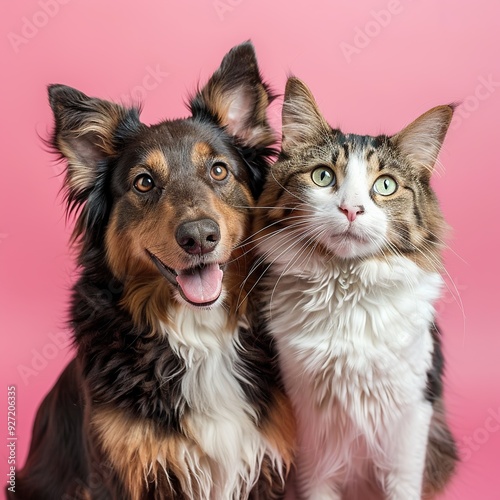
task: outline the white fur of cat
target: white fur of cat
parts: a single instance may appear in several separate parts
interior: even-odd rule
[[[435,306],[442,288],[439,257],[431,252],[426,260],[421,254],[427,243],[422,239],[414,239],[416,259],[395,248],[391,211],[384,210],[384,204],[390,195],[378,193],[386,188],[379,179],[388,175],[393,179],[390,169],[378,172],[368,160],[367,148],[358,146],[352,136],[343,136],[351,145],[344,154],[345,164],[340,168],[325,161],[325,139],[316,154],[324,159],[308,170],[305,159],[294,178],[283,175],[283,162],[279,160],[261,200],[255,239],[258,253],[267,270],[261,282],[267,292],[267,312],[270,332],[275,339],[285,386],[294,406],[298,429],[295,487],[296,498],[307,500],[368,499],[415,500],[421,499],[429,431],[433,412],[432,404],[426,397],[427,374],[432,367],[434,345],[431,331],[435,320]],[[326,135],[328,130],[306,86],[296,79],[287,84],[283,117],[283,149],[291,151]],[[444,106],[430,111],[401,133],[399,147],[415,169],[432,169],[451,118],[453,108]],[[315,185],[314,174],[320,183],[329,176],[335,179],[331,186]],[[418,228],[409,215],[410,231],[419,232]],[[272,205],[279,190],[284,201]],[[397,189],[404,183],[396,177]],[[410,203],[402,198],[399,204]]]

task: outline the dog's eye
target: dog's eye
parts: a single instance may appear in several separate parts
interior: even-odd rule
[[[210,174],[213,179],[217,181],[221,181],[226,179],[229,173],[227,166],[222,162],[217,162],[211,167]]]
[[[134,181],[134,185],[135,189],[141,193],[145,193],[149,191],[155,187],[154,181],[153,181],[152,177],[147,174],[142,174],[138,176],[137,176]]]

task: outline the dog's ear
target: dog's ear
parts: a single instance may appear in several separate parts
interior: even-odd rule
[[[66,197],[68,214],[86,205],[78,217],[73,238],[80,236],[86,227],[100,221],[106,211],[106,204],[103,192],[108,172],[109,160],[116,155],[121,143],[137,131],[140,125],[138,108],[128,109],[114,103],[90,97],[75,89],[62,85],[52,85],[48,87],[49,102],[54,114],[55,126],[51,142],[53,147],[67,163],[65,182]]]
[[[190,100],[190,108],[194,117],[209,118],[225,129],[232,136],[238,139],[239,143],[245,147],[267,147],[275,142],[274,134],[267,120],[266,109],[274,97],[261,77],[253,45],[248,41],[233,48],[226,54],[220,66],[215,72],[204,87]]]
[[[226,54],[220,66],[205,85],[190,101],[190,109],[195,119],[207,120],[225,129],[227,133],[235,139],[235,144],[248,169],[250,186],[255,200],[261,194],[267,173],[270,159],[277,154],[273,146],[276,142],[275,134],[269,125],[266,109],[275,97],[262,79],[252,43],[248,41],[233,48]]]

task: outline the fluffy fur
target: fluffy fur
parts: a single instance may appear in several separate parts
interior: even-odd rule
[[[139,121],[139,110],[89,97],[72,88],[56,85],[49,87],[49,100],[55,116],[54,146],[67,163],[65,187],[69,213],[77,213],[74,236],[82,273],[72,292],[71,319],[77,354],[38,410],[27,464],[18,474],[15,499],[198,499],[227,500],[280,498],[290,461],[294,429],[293,416],[279,379],[273,344],[251,302],[239,303],[241,284],[248,271],[242,242],[248,237],[252,207],[261,191],[274,138],[266,119],[266,109],[273,96],[261,78],[251,43],[245,43],[232,49],[206,85],[190,100],[191,117],[147,126]]]
[[[332,129],[323,118],[308,88],[297,78],[288,79],[283,108],[283,135],[281,156],[273,166],[259,204],[254,238],[259,256],[258,269],[267,303],[270,330],[276,341],[282,374],[297,417],[298,441],[295,490],[301,500],[369,499],[414,500],[429,498],[442,489],[453,472],[457,457],[455,445],[444,416],[441,382],[443,363],[434,305],[441,294],[441,250],[445,225],[429,179],[453,112],[453,106],[442,106],[432,109],[396,135],[372,137],[347,134]]]

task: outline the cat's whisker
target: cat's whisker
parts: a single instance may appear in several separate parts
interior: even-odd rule
[[[391,250],[392,254],[400,257],[404,257],[404,254],[399,250],[395,244],[390,241],[386,236],[384,240],[386,247]],[[411,291],[411,293],[415,294],[415,291],[413,282],[407,274],[404,275],[408,287]],[[389,256],[383,251],[383,256],[387,264],[392,267],[393,263],[389,258]]]
[[[257,244],[257,243],[261,244],[269,239],[272,239],[283,232],[292,231],[296,232],[298,228],[299,229],[303,227],[307,227],[308,223],[307,221],[299,220],[285,227],[282,227],[265,234],[253,239],[253,242]]]
[[[273,170],[271,170],[271,175],[276,183],[277,183],[280,188],[294,198],[305,204],[307,203],[307,200],[302,199],[297,193],[294,193],[288,189],[276,178]]]
[[[447,278],[442,280],[446,289],[450,294],[454,301],[457,305],[462,315],[462,316],[465,323],[465,310],[463,302],[460,293],[456,284],[449,272],[444,266],[440,266],[440,268],[435,271],[439,272]],[[428,257],[427,253],[420,249],[417,249],[423,256]]]
[[[410,245],[414,252],[420,254],[423,258],[429,265],[430,268],[435,272],[439,273],[442,267],[441,260],[433,255],[432,252],[424,252],[422,248],[420,248],[414,244],[410,241],[405,241],[406,245]],[[404,255],[402,251],[393,243],[386,236],[386,244],[392,249],[395,254],[403,257]],[[387,236],[392,235],[397,238],[400,235],[395,231],[390,229]]]
[[[455,255],[459,260],[465,264],[468,262],[454,250],[440,235],[433,231],[427,226],[426,232],[433,237],[440,246]],[[399,222],[405,223],[408,221],[404,219],[399,219],[396,217],[392,216],[388,217],[388,221],[396,223]]]
[[[277,238],[275,237],[283,232],[293,231],[297,236],[302,237],[304,233],[299,229],[303,226],[308,224],[316,219],[311,215],[315,212],[311,210],[311,214],[291,216],[272,222],[254,233],[237,247],[249,246],[247,250],[232,261],[233,262],[249,254],[253,253],[257,244],[267,240]],[[249,279],[257,268],[270,256],[275,253],[275,249],[279,249],[284,245],[290,245],[290,238],[285,238],[283,242],[279,241],[275,242],[274,246],[263,255],[256,259],[252,267],[243,281],[240,290],[237,302],[237,308],[239,308],[243,302],[253,290],[265,273],[265,269],[253,285],[241,300],[241,296]],[[268,233],[267,232],[272,226],[291,221],[295,221],[292,223]],[[257,237],[256,236],[265,231],[264,235]]]
[[[266,273],[270,267],[271,267],[272,263],[267,264],[264,269],[260,275],[255,281],[251,287],[247,292],[246,289],[246,285],[250,277],[259,267],[255,262],[247,276],[244,280],[240,288],[240,291],[238,295],[237,304],[236,308],[238,309],[250,295],[259,283],[262,278]],[[242,299],[242,295],[245,291],[245,293]],[[260,264],[264,263],[260,260]]]
[[[290,247],[290,238],[287,237],[282,240],[278,238],[278,239],[270,249],[256,259],[246,278],[243,280],[237,302],[239,307],[242,303],[254,289],[265,274],[268,268],[280,258],[283,253]],[[275,257],[271,264],[267,266],[257,279],[249,291],[247,291],[243,300],[240,300],[242,292],[245,288],[246,283],[256,270],[270,257],[275,254],[276,250],[279,250],[286,245],[285,249]],[[278,233],[293,231],[292,233],[296,232],[302,239],[303,233],[301,230],[297,230],[294,226],[300,226],[299,222],[294,224],[277,230],[266,236],[270,238],[275,238]]]
[[[419,247],[410,242],[409,242],[415,252],[419,253],[429,264],[432,269],[437,273],[444,274],[449,280],[443,280],[444,285],[458,306],[464,320],[465,322],[465,310],[461,296],[457,286],[446,268],[442,264],[441,260],[438,257],[434,257],[431,251],[435,249],[424,241]],[[396,248],[388,239],[386,243],[390,243],[393,248]]]
[[[241,248],[246,246],[250,246],[249,251],[252,251],[258,241],[274,234],[275,233],[267,233],[260,237],[256,238],[257,235],[266,231],[275,225],[282,224],[289,221],[302,219],[306,218],[302,215],[298,215],[296,216],[290,216],[277,221],[272,222],[259,230],[255,232],[243,240],[240,244],[235,247],[236,249]],[[289,225],[288,227],[293,227],[293,225]],[[287,228],[283,227],[282,230]]]
[[[279,207],[281,210],[288,211],[300,209],[302,211],[308,212],[315,213],[315,210],[308,205],[306,201],[300,200],[299,197],[300,203],[290,206],[283,205]],[[241,205],[230,205],[234,208],[247,208],[253,210],[264,210],[268,211],[278,208],[275,206],[267,206],[261,205],[253,207]]]
[[[271,312],[272,310],[272,305],[275,292],[278,285],[282,277],[284,277],[288,272],[295,264],[299,259],[305,250],[310,247],[310,244],[313,243],[313,248],[310,248],[310,252],[313,252],[318,243],[316,239],[312,237],[305,239],[306,233],[304,236],[302,244],[290,261],[286,264],[280,275],[276,278],[276,282],[271,293],[271,297],[270,301],[271,305]]]
[[[244,286],[255,271],[260,268],[262,264],[267,263],[260,275],[255,281],[252,287],[248,291],[243,299],[244,301],[255,288],[266,273],[269,268],[274,264],[289,247],[289,243],[288,239],[284,242],[279,241],[275,244],[271,250],[265,253],[261,257],[257,258],[244,281],[242,286],[240,290],[240,294],[238,298],[238,308],[241,303],[240,300],[242,290],[244,290]],[[273,255],[275,249],[279,249],[286,244],[285,242],[288,246],[269,263],[265,262]]]

